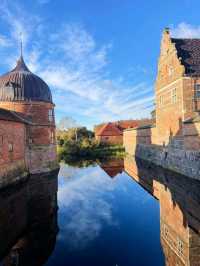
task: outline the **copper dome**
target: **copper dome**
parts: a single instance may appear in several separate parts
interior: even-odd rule
[[[40,78],[31,72],[26,65],[24,61],[22,55],[17,62],[17,64],[15,68],[11,71],[7,73],[0,77],[0,101],[41,101],[48,102],[52,103],[52,97],[51,92],[47,84]]]

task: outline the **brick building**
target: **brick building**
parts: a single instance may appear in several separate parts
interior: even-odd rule
[[[160,237],[164,255],[165,257],[165,265],[170,266],[199,265],[200,257],[200,228],[199,195],[200,183],[179,174],[155,166],[137,158],[136,160],[131,156],[125,158],[124,163],[124,171],[130,176],[141,186],[159,201],[160,209]]]
[[[114,122],[104,123],[97,126],[95,126],[94,130],[95,134],[95,138],[101,142],[107,143],[110,144],[123,144],[123,130],[133,128],[140,126],[143,126],[154,122],[154,120],[152,119],[142,119],[138,120],[122,120]]]
[[[16,178],[20,175],[24,175],[28,173],[32,174],[50,171],[58,167],[56,154],[55,131],[54,106],[50,89],[44,81],[30,71],[25,64],[22,55],[17,62],[16,68],[0,77],[0,152],[0,178],[6,177],[3,182],[9,182],[8,176],[12,176]]]
[[[158,72],[155,86],[156,122],[155,126],[141,127],[133,130],[129,129],[124,132],[124,145],[129,153],[134,153],[138,144],[143,144],[147,145],[154,144],[160,146],[169,146],[184,150],[200,150],[200,67],[200,39],[177,39],[171,37],[169,29],[168,28],[164,30],[161,43],[160,57],[158,63]]]

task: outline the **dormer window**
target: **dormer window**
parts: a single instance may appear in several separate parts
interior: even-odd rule
[[[49,109],[48,114],[48,118],[49,122],[53,122],[54,120],[54,114],[53,109]]]

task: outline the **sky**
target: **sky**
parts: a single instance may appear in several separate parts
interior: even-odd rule
[[[73,118],[79,125],[86,126],[90,128],[99,123],[124,119],[134,119],[150,117],[150,113],[154,108],[154,89],[162,32],[165,27],[170,27],[172,36],[179,38],[200,38],[200,25],[199,14],[200,4],[199,0],[170,0],[166,1],[156,0],[77,0],[1,0],[0,7],[0,75],[14,68],[20,53],[20,33],[22,33],[24,58],[30,70],[44,79],[51,89],[56,107],[56,122],[65,117]]]

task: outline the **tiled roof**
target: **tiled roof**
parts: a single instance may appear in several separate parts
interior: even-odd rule
[[[171,38],[171,41],[174,43],[177,50],[177,54],[180,59],[181,57],[181,61],[182,63],[185,67],[185,74],[188,75],[192,75],[196,76],[200,75],[200,39],[181,39]]]
[[[116,136],[123,135],[123,132],[113,123],[108,123],[106,124],[101,128],[98,130],[97,135],[100,136]]]
[[[10,121],[22,123],[28,124],[26,123],[31,123],[31,121],[29,121],[29,118],[16,112],[11,111],[1,108],[0,109],[0,120]]]

